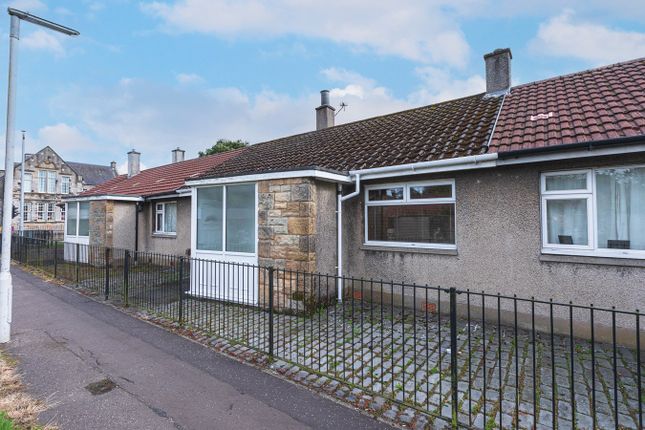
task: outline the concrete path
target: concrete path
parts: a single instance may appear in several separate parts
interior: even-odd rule
[[[31,393],[39,397],[48,398],[56,405],[40,417],[44,421],[53,420],[63,429],[301,429],[385,429],[389,427],[355,411],[251,367],[234,361],[208,349],[63,288],[50,285],[14,266],[14,294],[13,339],[6,349],[20,361],[20,369]],[[118,386],[105,394],[93,395],[84,387],[106,378],[115,382]]]

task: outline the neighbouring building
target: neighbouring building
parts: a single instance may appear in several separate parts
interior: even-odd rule
[[[645,58],[511,87],[511,50],[501,49],[485,55],[487,92],[419,108],[336,126],[328,92],[323,92],[321,106],[316,109],[316,131],[252,145],[198,177],[186,180],[192,194],[190,255],[205,260],[267,266],[281,269],[474,290],[509,296],[531,297],[630,310],[645,307]],[[236,296],[217,292],[209,278],[196,276],[191,286],[195,294],[255,302],[266,284],[256,276],[234,278]],[[288,304],[297,297],[285,282],[277,300]],[[584,316],[576,315],[576,333],[583,336],[588,327]],[[535,313],[546,317],[542,308]]]
[[[14,171],[13,200],[14,207],[20,210],[20,190],[24,188],[24,206],[21,213],[12,220],[13,229],[18,232],[21,216],[23,217],[25,230],[50,230],[62,232],[66,217],[65,207],[62,203],[63,198],[81,193],[115,177],[116,173],[116,166],[114,162],[109,165],[100,165],[85,163],[64,161],[51,147],[47,146],[34,154],[25,154],[24,182],[21,178],[21,163],[15,163]],[[2,187],[4,187],[4,177],[2,180]]]
[[[116,177],[80,194],[65,199],[65,206],[68,214],[65,229],[65,243],[79,244],[176,255],[190,255],[190,230],[191,194],[185,184],[185,180],[202,174],[235,155],[237,150],[188,160],[184,160],[185,151],[178,148],[172,151],[172,163],[140,171],[140,153],[134,150],[128,152],[128,173]],[[73,251],[65,254],[71,258]]]

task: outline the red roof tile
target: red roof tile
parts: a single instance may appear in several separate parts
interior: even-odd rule
[[[139,196],[143,197],[171,193],[182,187],[187,179],[193,179],[238,154],[242,150],[235,150],[226,152],[147,169],[130,178],[125,175],[121,175],[80,194],[81,197],[90,196],[112,195],[127,196]]]
[[[572,143],[580,143],[635,136],[645,136],[645,58],[513,87],[505,98],[488,152],[503,152],[553,146]],[[552,113],[551,117],[543,118]]]

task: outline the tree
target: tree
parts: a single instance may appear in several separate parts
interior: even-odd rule
[[[204,151],[199,151],[199,157],[225,152],[236,149],[245,147],[250,143],[240,140],[219,139],[216,144],[209,148]]]

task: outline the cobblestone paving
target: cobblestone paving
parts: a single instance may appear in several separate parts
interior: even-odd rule
[[[576,339],[573,346],[573,391],[572,386],[571,346],[567,337],[555,336],[552,349],[550,336],[538,333],[534,344],[530,332],[502,326],[488,325],[485,333],[480,325],[459,321],[457,358],[459,421],[477,428],[498,428],[500,419],[503,428],[584,428],[593,428],[593,411],[595,406],[597,428],[614,428],[617,412],[619,428],[638,429],[639,399],[636,351],[625,348],[616,349],[616,384],[614,384],[613,351],[611,345],[596,343],[593,376],[591,346],[587,341]],[[275,314],[274,319],[274,355],[374,393],[432,413],[450,418],[452,408],[450,329],[447,318],[428,313],[416,317],[408,311],[380,315],[381,309],[358,300],[322,310],[310,317]],[[268,314],[257,309],[210,301],[188,300],[184,303],[185,322],[191,327],[263,351],[268,351]],[[178,314],[171,302],[156,310],[161,314]],[[645,366],[641,365],[641,375],[645,375]]]

